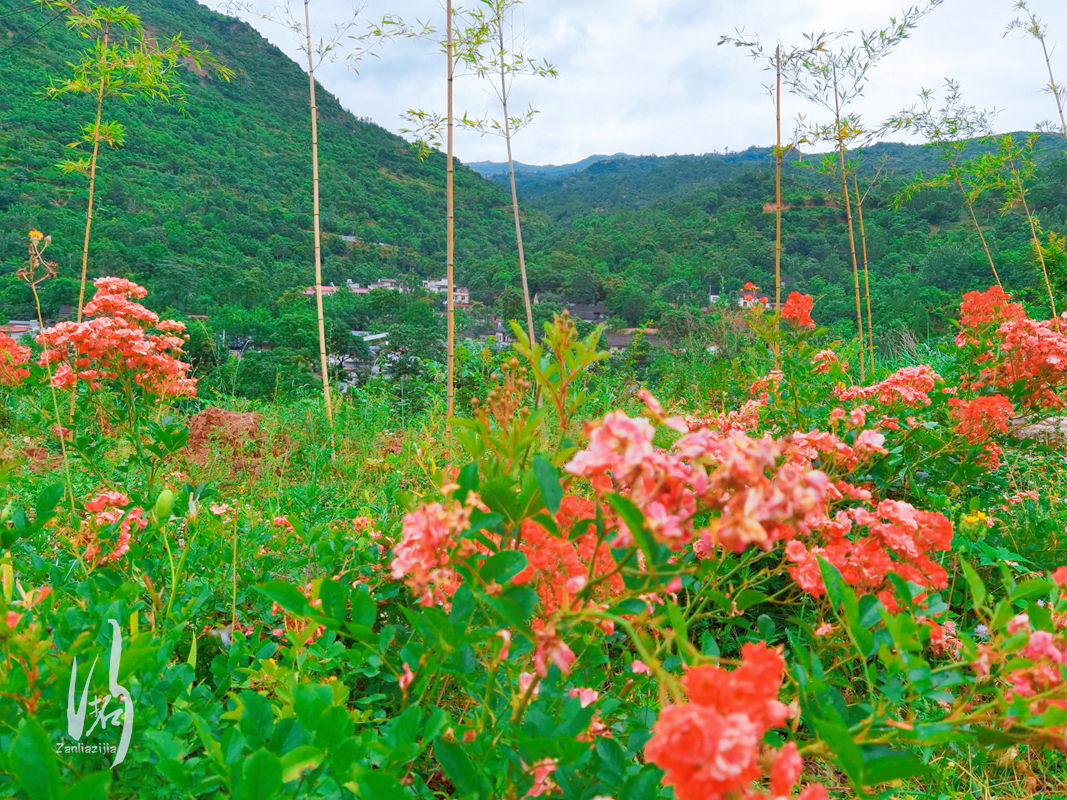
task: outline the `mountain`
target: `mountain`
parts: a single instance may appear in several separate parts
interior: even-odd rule
[[[312,284],[310,131],[306,73],[245,23],[218,14],[192,0],[139,0],[131,6],[152,33],[167,37],[179,33],[194,47],[205,48],[236,73],[229,83],[205,73],[187,71],[185,107],[105,100],[104,119],[118,119],[127,129],[123,148],[101,148],[89,274],[124,274],[149,285],[156,303],[199,314],[226,303],[250,308],[272,301],[288,290]],[[94,116],[94,98],[74,94],[51,100],[42,95],[50,80],[66,78],[87,42],[64,25],[62,15],[22,0],[0,0],[0,213],[0,311],[13,318],[32,314],[31,293],[11,276],[23,263],[27,231],[36,228],[54,237],[48,254],[59,263],[60,277],[41,286],[47,314],[72,301],[84,226],[87,180],[80,174],[63,174],[54,164],[71,156],[66,146]],[[445,158],[435,151],[423,162],[406,142],[370,121],[352,116],[320,85],[318,100],[325,281],[369,281],[406,272],[426,277],[444,274]],[[468,168],[456,166],[457,281],[511,251],[506,193]]]
[[[637,157],[622,153],[617,153],[613,155],[592,155],[574,163],[559,165],[532,165],[514,161],[514,168],[517,179],[535,176],[544,177],[557,177],[582,171],[594,164],[605,161],[631,159]],[[481,162],[470,162],[468,166],[482,175],[504,185],[508,182],[508,162],[479,161]]]
[[[520,203],[543,213],[551,222],[532,228],[526,242],[530,287],[545,302],[602,302],[619,324],[635,325],[649,320],[680,335],[702,328],[709,293],[729,296],[750,280],[773,294],[775,225],[773,157],[769,148],[751,148],[739,153],[637,158],[597,162],[571,175],[529,177],[518,184]],[[863,152],[858,177],[864,196],[864,234],[861,240],[857,209],[853,208],[856,249],[862,266],[862,244],[867,247],[876,338],[888,347],[947,328],[961,292],[989,287],[994,277],[958,191],[952,184],[922,189],[896,210],[893,196],[921,170],[931,177],[943,169],[934,149],[886,142]],[[840,179],[817,170],[822,156],[803,155],[788,160],[783,171],[783,281],[788,288],[816,295],[816,317],[847,335],[854,322],[853,274]],[[976,211],[1006,288],[1040,305],[1044,290],[1026,219],[1017,206],[1004,207],[1004,192],[992,189],[978,197]],[[1067,157],[1063,138],[1045,135],[1036,142],[1035,173],[1027,179],[1028,200],[1046,231],[1067,232]],[[1067,288],[1067,258],[1055,241],[1049,254],[1053,280]],[[989,151],[992,145],[974,140],[963,153],[967,159]]]

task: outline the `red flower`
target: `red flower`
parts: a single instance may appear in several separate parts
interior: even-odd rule
[[[784,723],[788,711],[777,699],[785,664],[778,654],[762,643],[746,643],[742,649],[742,665],[731,672],[716,666],[706,665],[691,668],[682,679],[689,701],[663,707],[645,751],[646,759],[665,770],[664,783],[673,786],[678,800],[716,800],[741,793],[760,776],[760,740],[765,732]],[[776,786],[790,776],[795,765],[787,752],[773,779]]]
[[[794,291],[790,293],[782,310],[782,319],[799,328],[813,328],[815,324],[810,316],[810,312],[813,306],[813,296],[805,295]]]
[[[15,386],[30,375],[28,370],[20,366],[28,361],[30,354],[29,348],[18,344],[14,339],[0,332],[0,385]]]
[[[188,376],[190,365],[179,360],[184,341],[178,334],[185,329],[183,323],[171,320],[160,322],[158,316],[130,298],[143,298],[148,290],[124,279],[108,277],[95,280],[96,293],[84,309],[86,320],[82,322],[61,322],[38,335],[37,339],[45,348],[40,360],[41,365],[60,363],[51,381],[58,388],[69,388],[81,380],[98,389],[105,380],[129,382],[157,397],[195,395],[196,380]]]

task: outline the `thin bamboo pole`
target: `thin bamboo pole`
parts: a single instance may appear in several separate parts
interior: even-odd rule
[[[975,214],[973,203],[963,186],[958,174],[954,172],[953,176],[954,180],[962,195],[976,231],[980,239],[983,249],[995,278],[997,285],[1002,288],[1002,284],[997,271],[982,228]]]
[[[454,135],[453,104],[453,74],[454,70],[453,55],[452,1],[446,0],[447,25],[446,30],[446,53],[448,61],[447,84],[447,166],[446,189],[447,217],[446,252],[448,293],[447,300],[447,381],[446,426],[450,431],[450,421],[454,411],[454,191],[453,139]]]
[[[781,60],[780,45],[777,45],[775,54],[776,74],[776,92],[775,96],[776,116],[776,171],[775,180],[776,202],[775,283],[775,318],[776,332],[774,343],[776,369],[780,369],[781,275],[782,235],[782,209],[781,186],[782,156],[781,129]]]
[[[304,0],[306,44],[307,48],[312,145],[314,255],[316,312],[319,341],[319,356],[325,406],[328,423],[332,431],[333,421],[324,320],[322,288],[320,209],[317,125],[317,110],[313,59],[310,27],[309,0]]]
[[[871,310],[868,259],[862,208],[863,204],[862,196],[859,190],[857,173],[853,173],[857,212],[862,250],[865,298],[866,302],[869,364],[873,374],[874,368],[873,327]]]
[[[90,162],[87,212],[82,257],[79,293],[76,321],[80,323],[82,319],[87,281],[87,269],[91,227],[93,218],[95,179],[98,157],[102,119],[102,102],[105,90],[107,66],[105,63],[100,65],[101,72],[97,95],[96,112],[93,135],[93,147]],[[108,32],[105,27],[102,43],[103,58],[107,59]]]
[[[850,250],[854,279],[856,315],[860,349],[860,376],[861,380],[865,379],[866,373],[864,337],[858,270],[858,264],[849,192],[847,184],[846,170],[845,147],[840,118],[839,97],[838,93],[835,67],[833,76],[834,86],[835,110],[835,132],[838,145],[839,163],[846,214]]]
[[[501,57],[500,64],[501,99],[508,164],[509,178],[520,271],[528,334],[532,345],[535,339],[531,300],[529,291],[519,210],[511,142],[510,121],[508,115],[506,73],[503,56],[504,48],[503,21],[499,14],[496,19]]]

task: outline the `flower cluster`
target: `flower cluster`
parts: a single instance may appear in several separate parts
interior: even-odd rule
[[[325,625],[318,625],[308,634],[306,633],[310,623],[306,617],[287,613],[277,602],[272,602],[271,616],[276,617],[280,615],[282,619],[282,627],[271,628],[271,634],[278,637],[286,634],[290,634],[297,639],[311,643],[317,641],[325,632]],[[308,583],[299,588],[301,592],[308,601],[308,606],[321,612],[322,602],[321,598],[314,597],[312,584]]]
[[[825,475],[800,458],[791,457],[792,443],[767,436],[758,439],[736,432],[726,436],[704,428],[682,435],[669,452],[652,445],[653,427],[644,419],[632,419],[617,410],[589,429],[589,444],[565,466],[570,473],[587,477],[610,476],[616,490],[628,495],[641,510],[654,538],[678,551],[698,537],[707,545],[720,545],[737,553],[752,543],[768,550],[775,540],[791,534],[794,526],[803,526],[805,517],[822,503],[830,484]],[[698,531],[694,529],[694,516],[707,510],[720,512],[713,524]],[[616,521],[620,535],[614,544],[625,545],[633,539],[623,520]]]
[[[84,309],[86,320],[82,322],[61,322],[38,335],[37,340],[46,348],[41,357],[42,364],[59,364],[51,381],[56,387],[70,388],[80,380],[97,389],[106,380],[122,380],[131,375],[134,384],[156,397],[195,395],[196,381],[187,375],[191,365],[178,360],[185,340],[179,335],[184,329],[184,324],[173,320],[160,321],[158,316],[136,301],[148,293],[143,287],[122,278],[107,277],[95,280],[96,293]]]
[[[148,524],[143,507],[135,506],[130,509],[130,498],[121,492],[106,491],[99,494],[84,506],[91,516],[83,524],[75,539],[75,546],[84,548],[84,559],[91,565],[116,562],[129,551],[132,532],[143,530]],[[114,531],[118,533],[113,543],[106,534]],[[104,553],[105,546],[110,548],[109,552]]]
[[[460,586],[460,576],[451,565],[454,550],[460,542],[459,535],[469,527],[471,511],[479,501],[475,493],[469,493],[465,504],[453,501],[426,504],[404,516],[401,538],[394,548],[390,567],[393,580],[403,580],[418,597],[420,604],[450,606],[450,598]]]
[[[812,295],[805,295],[794,291],[790,293],[782,309],[782,319],[788,322],[797,328],[814,328],[815,324],[810,315],[814,302]]]
[[[887,499],[878,503],[874,511],[863,505],[838,510],[833,517],[811,518],[808,523],[817,532],[811,541],[805,542],[795,539],[786,544],[786,556],[792,563],[788,571],[801,588],[817,597],[827,591],[819,569],[818,558],[823,558],[839,570],[845,582],[866,591],[879,592],[879,597],[891,611],[898,607],[890,591],[884,588],[889,572],[926,588],[946,588],[948,581],[947,573],[930,555],[950,549],[953,532],[952,522],[942,514],[917,509],[907,502]]]
[[[742,646],[740,666],[732,671],[710,664],[690,668],[681,680],[688,701],[663,707],[645,749],[646,759],[665,770],[664,783],[673,787],[678,800],[719,800],[723,798],[789,798],[802,772],[802,761],[795,744],[790,743],[775,752],[762,744],[763,735],[770,729],[783,726],[789,711],[777,698],[785,668],[782,656],[762,643],[747,643]],[[755,791],[752,784],[763,776],[761,762],[773,755],[769,794]],[[816,800],[827,796],[824,786],[813,784],[800,793],[801,800]]]
[[[1050,745],[1067,752],[1067,728],[1062,721],[1062,711],[1067,709],[1067,617],[1062,610],[1051,614],[1052,631],[1036,629],[1027,612],[1020,613],[1010,620],[1004,629],[1008,639],[980,644],[977,649],[977,658],[970,665],[979,678],[990,679],[996,670],[996,680],[1005,687],[1003,701],[1006,707],[1003,711],[1010,725],[1020,722],[1037,728],[1040,734]],[[1067,567],[1059,567],[1052,576],[1058,587],[1060,601],[1056,607],[1061,609],[1067,596]],[[1029,712],[1033,719],[1020,719],[1019,711]],[[1051,723],[1041,719],[1049,711],[1056,711],[1050,717]]]
[[[840,400],[853,400],[857,399],[876,402],[883,406],[901,405],[907,407],[929,406],[932,402],[928,394],[942,378],[927,364],[901,368],[880,382],[867,386],[836,387],[834,393]]]
[[[956,429],[962,438],[973,444],[982,445],[984,450],[983,464],[990,469],[994,469],[999,465],[1002,448],[990,438],[994,432],[1007,433],[1008,425],[1014,414],[1014,405],[1008,398],[1000,394],[981,396],[968,401],[954,396],[948,400],[952,416],[957,420]]]
[[[991,287],[988,291],[966,293],[961,306],[961,331],[956,338],[956,344],[965,350],[970,361],[981,368],[976,374],[967,375],[971,389],[976,390],[986,387],[1012,388],[1017,402],[1032,407],[1060,407],[1064,405],[1063,390],[1067,380],[1067,336],[1062,332],[1067,316],[1050,320],[1036,320],[1029,318],[1021,304],[1012,302],[1000,287]]]
[[[20,344],[6,334],[0,333],[0,385],[13,386],[21,383],[30,373],[23,365],[30,359],[30,349]]]
[[[592,501],[566,494],[562,499],[556,518],[560,533],[554,535],[533,519],[524,520],[521,526],[521,538],[517,548],[526,555],[527,566],[511,579],[516,585],[532,584],[538,593],[541,602],[542,614],[546,618],[558,608],[570,609],[576,595],[584,589],[589,580],[604,576],[610,576],[596,587],[593,599],[604,600],[623,589],[623,581],[620,575],[614,573],[616,564],[607,545],[598,541],[592,519],[595,507]],[[581,523],[586,532],[576,532],[575,527]]]

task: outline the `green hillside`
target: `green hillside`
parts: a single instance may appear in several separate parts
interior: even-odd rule
[[[310,133],[306,74],[246,24],[219,15],[191,0],[142,0],[133,6],[151,32],[167,37],[179,32],[195,47],[206,48],[237,74],[230,82],[189,72],[186,108],[117,103],[104,113],[127,126],[126,146],[101,153],[89,274],[124,274],[148,284],[159,301],[190,313],[206,313],[219,305],[261,306],[281,296],[286,289],[312,284]],[[79,260],[86,202],[85,177],[62,174],[54,165],[69,155],[63,143],[76,139],[82,124],[92,119],[92,99],[78,94],[52,100],[42,94],[51,76],[64,77],[85,41],[64,27],[62,18],[23,0],[0,0],[0,131],[0,270],[8,276],[22,264],[26,232],[34,227],[54,236],[50,255],[60,263],[62,277],[43,286],[47,314],[76,297],[72,277]],[[444,273],[444,157],[436,152],[422,163],[406,142],[368,120],[353,118],[320,86],[319,103],[325,282],[366,281],[407,272],[426,277]],[[457,168],[457,280],[506,252],[509,234],[505,193],[467,168]],[[30,316],[30,296],[23,284],[0,277],[0,312],[10,317]]]
[[[604,301],[614,316],[626,324],[669,320],[690,330],[710,292],[729,294],[750,280],[772,291],[774,270],[774,168],[770,150],[752,147],[742,153],[609,159],[564,176],[522,175],[519,197],[554,221],[535,230],[530,238],[531,284],[543,300]],[[880,144],[865,151],[860,172],[876,329],[894,337],[904,329],[921,336],[945,328],[960,292],[988,287],[992,274],[957,189],[951,187],[921,190],[899,209],[892,208],[892,197],[921,170],[927,176],[945,169],[932,149],[914,145]],[[846,322],[853,313],[851,261],[838,179],[814,170],[816,157],[787,162],[783,177],[783,278],[789,287],[817,295],[823,318]],[[1003,194],[993,191],[978,200],[978,213],[1006,287],[1039,300],[1044,292],[1025,217],[1017,208],[1001,213]],[[1067,230],[1067,158],[1062,137],[1041,136],[1035,152],[1036,173],[1028,187],[1029,199],[1046,231]],[[990,149],[989,145],[973,141],[963,153],[968,159]],[[1059,264],[1056,280],[1067,278]]]

